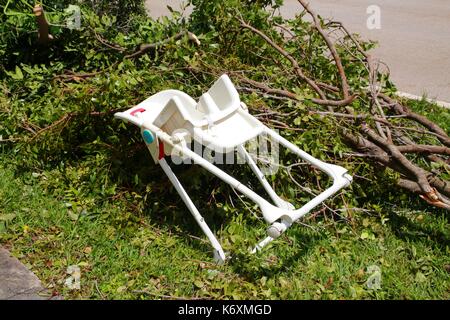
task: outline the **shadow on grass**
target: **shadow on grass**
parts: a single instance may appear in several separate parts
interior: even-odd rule
[[[250,254],[244,251],[239,252],[230,259],[229,264],[235,273],[239,274],[247,280],[251,282],[259,281],[262,277],[273,278],[284,272],[288,272],[293,267],[297,266],[323,239],[323,235],[316,232],[312,233],[302,229],[293,231],[290,236],[301,240],[301,244],[297,244],[293,247],[285,248],[289,244],[276,243],[272,246],[267,247],[263,251],[256,254]],[[303,228],[299,226],[297,228]]]
[[[389,213],[389,219],[387,223],[393,233],[400,239],[410,242],[420,242],[445,251],[450,245],[450,235],[438,230],[436,225],[434,224],[419,223],[412,220],[395,212],[391,211]],[[448,215],[442,215],[448,225]],[[437,214],[437,212],[433,212],[430,214]]]

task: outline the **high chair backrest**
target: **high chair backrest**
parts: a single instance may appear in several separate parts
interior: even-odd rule
[[[227,116],[239,108],[240,102],[239,94],[228,76],[225,74],[219,78],[207,92],[200,97],[199,102],[196,107],[196,109],[204,113],[214,121],[219,120]]]

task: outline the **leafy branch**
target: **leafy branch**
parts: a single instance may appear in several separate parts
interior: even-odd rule
[[[448,163],[450,139],[446,132],[435,123],[427,118],[412,111],[397,100],[380,92],[377,81],[379,72],[375,65],[374,59],[365,51],[359,41],[339,22],[329,23],[340,29],[363,57],[362,61],[368,72],[368,88],[359,90],[350,87],[342,60],[334,42],[322,26],[322,21],[305,0],[297,0],[311,17],[314,28],[321,37],[330,52],[340,80],[340,89],[331,83],[325,83],[306,75],[307,73],[300,64],[282,45],[278,44],[265,33],[244,21],[242,17],[237,18],[241,27],[250,31],[262,39],[273,48],[285,59],[291,64],[293,74],[315,91],[319,98],[310,98],[311,102],[317,105],[327,107],[328,111],[313,110],[309,112],[341,118],[344,122],[339,130],[344,138],[355,150],[376,161],[374,164],[388,167],[402,175],[397,185],[412,192],[418,193],[420,197],[432,205],[450,210],[450,182],[443,180],[434,172],[425,169],[404,154],[428,155],[428,161],[440,159],[442,163]],[[419,144],[406,137],[401,129],[393,123],[402,120],[411,120],[417,124],[414,130],[433,134],[444,145],[426,144]],[[257,91],[272,95],[284,97],[296,101],[301,101],[297,94],[286,89],[274,88],[267,83],[254,80],[237,73],[237,77],[241,83],[251,86]],[[355,112],[353,108],[343,108],[352,104],[356,97],[370,96],[369,110],[365,112]],[[323,88],[334,93],[340,92],[343,96],[339,100],[327,98]],[[386,117],[387,112],[393,113],[401,117]],[[338,107],[345,112],[335,112],[334,107]],[[295,36],[292,30],[288,33]],[[275,28],[280,26],[274,23]],[[288,29],[284,25],[283,30]]]

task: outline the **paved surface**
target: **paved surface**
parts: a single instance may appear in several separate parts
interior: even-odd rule
[[[360,33],[364,38],[379,41],[379,47],[373,51],[373,55],[378,57],[389,65],[391,72],[391,76],[400,91],[407,92],[420,96],[424,94],[431,98],[450,102],[450,0],[310,0],[311,7],[323,17],[331,17],[344,23],[350,31]],[[156,17],[170,13],[165,6],[169,5],[178,10],[182,1],[176,0],[164,1],[148,0],[146,5],[151,16]],[[368,30],[366,22],[369,16],[366,12],[369,5],[378,5],[381,10],[381,29]],[[302,9],[300,5],[296,0],[285,0],[280,13],[289,19]]]
[[[40,295],[46,290],[42,286],[38,278],[21,263],[15,258],[10,256],[9,252],[1,247],[0,250],[0,300],[43,300],[48,298]]]

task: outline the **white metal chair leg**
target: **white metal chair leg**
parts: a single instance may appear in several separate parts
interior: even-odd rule
[[[275,239],[269,236],[268,236],[258,243],[251,251],[252,255],[253,254],[259,251],[268,244],[274,240]]]
[[[171,141],[171,137],[150,123],[143,124],[153,131],[160,140],[172,145],[173,149],[182,154],[192,159],[197,164],[201,166],[227,183],[237,190],[241,192],[260,206],[264,217],[270,224],[282,217],[288,222],[292,224],[293,222],[307,213],[313,208],[331,196],[344,187],[350,184],[351,180],[351,176],[347,174],[347,170],[341,167],[329,164],[313,157],[289,142],[285,139],[269,129],[267,133],[282,144],[308,162],[316,166],[330,176],[334,181],[333,185],[317,196],[298,210],[288,210],[277,207],[273,205],[237,180],[226,173],[188,148],[175,144]]]
[[[179,153],[191,158],[194,162],[220,178],[234,188],[248,197],[253,201],[258,204],[266,221],[271,224],[267,230],[269,236],[258,244],[254,251],[263,247],[273,240],[277,238],[293,224],[297,220],[305,215],[318,205],[333,195],[351,182],[351,176],[347,174],[347,170],[341,167],[326,163],[314,157],[303,151],[270,129],[267,129],[267,133],[284,146],[306,161],[316,166],[323,171],[333,179],[333,185],[307,203],[299,209],[291,210],[284,209],[273,205],[237,180],[226,173],[188,148],[179,144],[175,144],[171,141],[171,137],[150,123],[143,124],[153,131],[159,139],[171,145]],[[218,242],[186,193],[166,162],[159,159],[160,163],[166,173],[201,227],[215,248],[218,256],[224,256],[223,251]]]
[[[239,145],[237,148],[238,152],[243,156],[260,182],[275,204],[279,207],[285,209],[292,210],[296,208],[290,203],[280,198],[273,189],[259,168],[256,163],[251,156],[247,151],[243,145]]]
[[[214,258],[219,264],[223,264],[225,260],[225,254],[220,244],[215,236],[212,232],[207,224],[184,189],[176,176],[164,158],[159,160],[159,163],[173,185],[179,194],[185,204],[194,217],[200,227],[205,234],[208,238],[212,245],[214,249]]]
[[[306,214],[315,207],[351,183],[352,179],[351,175],[348,174],[345,168],[324,162],[312,156],[299,148],[272,130],[266,127],[265,130],[271,137],[309,163],[317,167],[324,172],[331,178],[333,179],[333,185],[311,200],[301,208],[292,212],[291,217],[291,223],[297,220]]]

